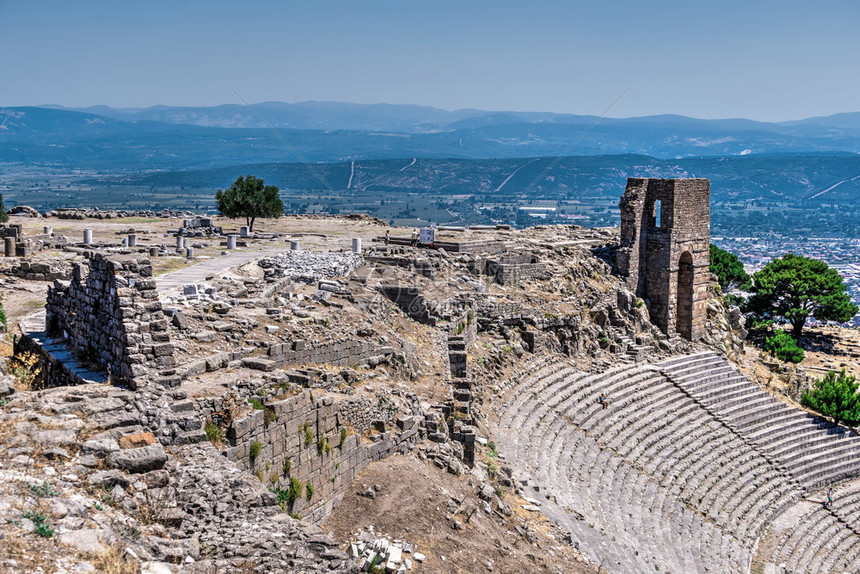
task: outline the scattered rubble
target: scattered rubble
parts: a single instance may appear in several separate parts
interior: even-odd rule
[[[265,270],[267,281],[286,278],[298,282],[313,284],[323,279],[329,279],[348,276],[355,269],[364,263],[361,255],[352,253],[297,251],[286,251],[278,255],[261,259],[257,264]]]

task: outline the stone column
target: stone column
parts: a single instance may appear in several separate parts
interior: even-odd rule
[[[136,234],[132,233],[128,233],[128,247],[132,247],[136,246]]]
[[[189,258],[189,259],[194,257],[194,248],[192,247],[187,247],[186,250],[186,257]]]
[[[352,249],[353,253],[360,254],[361,254],[362,251],[361,238],[353,238],[352,241]]]
[[[178,251],[182,249],[184,245],[184,239],[181,235],[177,235],[176,238],[176,250]]]
[[[159,251],[160,251],[158,247],[150,247],[149,253],[151,257],[156,257],[159,255]]]
[[[300,251],[300,244],[299,240],[293,240],[291,241],[290,242],[290,247],[291,251]]]
[[[227,250],[231,250],[236,248],[237,241],[236,236],[235,234],[231,234],[227,236]]]
[[[53,228],[50,226],[44,226],[43,229],[43,233],[46,235],[52,235],[53,233]]]
[[[16,253],[16,242],[14,237],[4,237],[4,251],[6,257],[15,257]]]
[[[92,230],[91,228],[85,228],[83,232],[83,243],[88,245],[92,243],[93,239],[93,235]]]
[[[248,226],[241,226],[240,229],[240,236],[243,237],[248,237],[249,230]]]

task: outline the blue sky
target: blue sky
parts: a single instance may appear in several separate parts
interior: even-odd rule
[[[102,104],[118,107],[239,103],[224,83],[229,81],[248,102],[317,100],[428,105],[448,109],[465,108],[598,114],[635,80],[635,85],[608,115],[618,117],[671,113],[707,118],[743,117],[774,121],[860,110],[860,1],[666,1],[625,1],[391,0],[240,2],[181,0],[148,2],[0,0],[0,106],[56,104],[75,107]]]

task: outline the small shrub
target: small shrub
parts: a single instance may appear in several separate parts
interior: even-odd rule
[[[305,489],[306,500],[309,502],[312,500],[315,490],[312,484],[310,482],[306,484]]]
[[[250,444],[249,457],[253,463],[261,453],[262,449],[262,445],[260,441],[255,440]]]
[[[637,298],[635,303],[635,307],[637,308],[641,308],[644,304],[644,300],[640,298]]]
[[[772,319],[764,319],[752,316],[746,326],[751,330],[762,330],[769,329],[774,323]]]
[[[291,463],[290,459],[285,459],[283,463],[282,470],[282,472],[283,476],[287,477],[290,475],[291,471]]]
[[[490,461],[487,468],[488,475],[490,479],[494,479],[497,475],[498,473],[498,469],[497,465],[495,461]]]
[[[276,495],[278,503],[285,512],[288,506],[291,507],[294,501],[301,495],[302,487],[302,483],[296,479],[291,479],[290,485],[287,490],[271,487],[268,489]],[[296,482],[298,486],[295,485]]]
[[[341,427],[338,448],[342,448],[348,435],[348,431],[347,431],[346,427]]]
[[[501,351],[505,353],[509,353],[513,352],[513,348],[511,345],[507,344],[501,347]]]
[[[264,425],[267,426],[273,422],[278,420],[278,417],[273,408],[265,405],[264,410]]]
[[[2,294],[0,294],[0,322],[4,326],[8,326],[7,323],[7,318],[2,303]]]
[[[224,436],[224,432],[214,421],[210,420],[206,424],[204,428],[207,438],[212,444],[216,446],[220,446],[223,444]]]
[[[16,390],[21,391],[33,390],[35,383],[42,369],[38,365],[40,361],[37,354],[30,352],[21,352],[10,358],[7,363],[9,374],[13,376],[16,380]]]
[[[31,492],[38,496],[43,497],[52,497],[58,494],[57,490],[47,481],[41,484],[29,483],[29,488]]]
[[[28,511],[22,515],[23,517],[31,520],[35,526],[35,533],[40,536],[46,538],[51,538],[55,535],[55,531],[47,524],[47,516],[33,511]]]
[[[304,486],[302,482],[296,478],[291,478],[289,487],[287,493],[287,498],[290,503],[300,498]]]
[[[325,453],[331,453],[332,448],[327,439],[323,438],[317,441],[317,447],[318,453],[321,457]]]
[[[802,394],[801,401],[803,405],[824,415],[832,418],[838,423],[842,422],[854,425],[860,423],[860,395],[857,394],[858,386],[855,376],[848,375],[843,368],[841,372],[830,371],[821,379],[815,381],[810,389]]]
[[[302,430],[304,434],[304,442],[305,446],[309,446],[313,441],[314,437],[312,432],[311,432],[309,423],[305,422],[302,427]]]
[[[798,346],[796,341],[786,332],[780,329],[775,331],[774,335],[766,339],[764,345],[764,349],[782,361],[794,363],[800,363],[804,358],[804,350]]]
[[[250,397],[247,402],[256,410],[264,410],[265,407],[260,399],[256,397]]]

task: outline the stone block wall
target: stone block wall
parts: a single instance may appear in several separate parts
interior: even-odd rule
[[[375,366],[389,361],[396,353],[393,347],[377,345],[367,341],[351,339],[343,339],[319,344],[308,344],[303,340],[299,340],[288,343],[281,343],[270,346],[268,350],[269,360],[274,361],[273,368],[280,368],[292,365],[313,364],[327,364],[335,366],[346,367],[366,363]]]
[[[516,284],[525,281],[543,278],[546,274],[546,267],[544,263],[539,262],[535,256],[530,253],[521,253],[492,258],[480,259],[476,264],[482,274],[490,276],[498,283],[504,285]]]
[[[497,253],[505,249],[505,242],[500,239],[492,239],[474,240],[458,241],[438,239],[434,243],[434,248],[439,249],[445,249],[447,252],[454,253],[475,254],[480,253]]]
[[[343,497],[356,475],[369,463],[409,449],[421,438],[423,431],[423,416],[402,416],[397,419],[396,429],[379,432],[372,442],[356,434],[348,434],[341,443],[341,429],[354,430],[348,425],[349,401],[362,400],[350,398],[337,402],[330,396],[315,398],[309,389],[295,396],[266,405],[265,410],[256,410],[234,422],[227,432],[228,447],[227,456],[241,469],[255,474],[270,488],[288,490],[291,477],[301,481],[303,488],[300,497],[294,501],[288,510],[317,523],[324,520]],[[306,487],[307,483],[313,486],[313,495],[308,500]],[[252,448],[259,449],[257,457],[250,457]],[[358,411],[366,411],[366,405],[358,404]]]
[[[454,318],[448,326],[447,339],[449,361],[451,376],[455,378],[464,378],[468,376],[467,369],[467,347],[477,339],[477,318],[474,310],[470,307],[459,316]]]
[[[412,319],[431,326],[435,326],[437,322],[437,318],[433,315],[431,307],[420,288],[404,285],[383,285],[377,288],[381,293],[397,305]]]
[[[51,337],[63,339],[79,360],[109,372],[113,381],[129,385],[133,389],[160,371],[175,366],[174,349],[167,330],[168,324],[155,290],[156,285],[148,259],[131,256],[107,256],[97,253],[92,256],[87,266],[74,264],[70,282],[56,281],[48,293],[46,309],[46,332]]]
[[[40,281],[52,281],[57,279],[68,280],[71,276],[71,265],[64,261],[32,261],[25,259],[20,259],[12,266],[2,270],[0,273],[29,280]]]
[[[616,261],[618,272],[627,279],[628,287],[649,303],[650,316],[665,334],[682,336],[695,341],[704,333],[709,279],[710,209],[709,204],[710,182],[706,179],[656,179],[630,178],[620,203],[621,217],[621,239]]]

